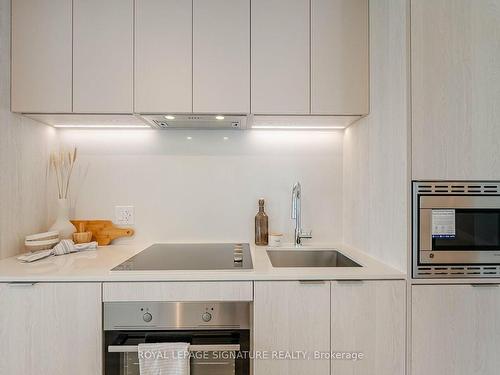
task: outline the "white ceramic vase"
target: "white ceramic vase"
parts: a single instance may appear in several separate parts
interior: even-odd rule
[[[58,231],[59,233],[60,239],[71,239],[73,234],[76,230],[75,226],[70,222],[69,217],[70,205],[68,199],[58,199],[58,209],[57,218],[53,225],[50,227],[49,231]]]

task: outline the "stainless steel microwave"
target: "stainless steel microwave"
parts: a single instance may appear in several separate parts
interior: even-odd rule
[[[412,265],[414,278],[467,278],[500,277],[500,181],[415,181],[412,186],[413,190],[412,218],[413,224]]]

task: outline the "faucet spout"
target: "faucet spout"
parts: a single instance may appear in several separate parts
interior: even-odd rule
[[[301,186],[299,182],[298,182],[294,184],[292,191],[292,203],[291,218],[294,219],[300,218],[300,206],[301,190]]]
[[[291,218],[295,221],[294,239],[294,243],[297,247],[301,245],[302,239],[307,238],[312,238],[311,233],[303,233],[301,225],[301,194],[302,196],[301,186],[300,182],[296,182],[293,187],[292,190]]]

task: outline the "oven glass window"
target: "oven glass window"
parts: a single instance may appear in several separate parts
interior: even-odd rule
[[[172,342],[188,342],[194,345],[204,346],[203,350],[191,352],[190,361],[190,375],[249,375],[249,358],[242,355],[237,356],[238,351],[215,349],[223,345],[238,345],[242,353],[249,352],[250,348],[250,334],[248,330],[205,330],[189,331],[179,330],[177,331],[105,331],[105,346],[107,350],[105,356],[105,375],[140,375],[137,349],[131,350],[141,343]]]
[[[199,353],[193,353],[190,362],[190,375],[236,375],[236,362],[233,355],[233,358],[227,353],[224,354],[216,352],[212,352]],[[140,375],[138,353],[120,353],[120,375]]]
[[[455,236],[448,238],[432,238],[432,247],[435,251],[458,250],[496,250],[500,249],[500,210],[494,209],[457,209],[455,212]]]

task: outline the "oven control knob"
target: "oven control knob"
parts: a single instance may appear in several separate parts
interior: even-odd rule
[[[143,320],[146,322],[151,322],[152,318],[152,314],[148,312],[146,312],[143,316]]]
[[[204,322],[208,322],[212,319],[212,315],[208,312],[206,312],[202,314],[202,319]]]

